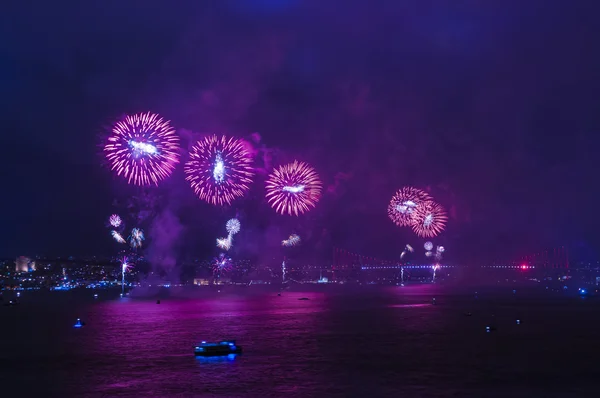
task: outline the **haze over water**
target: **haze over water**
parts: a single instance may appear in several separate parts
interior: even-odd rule
[[[58,292],[23,292],[20,307],[0,307],[0,357],[0,384],[7,396],[207,397],[315,397],[319,396],[372,397],[579,397],[597,394],[595,373],[598,359],[597,337],[600,332],[599,303],[554,293],[519,290],[515,296],[509,287],[493,292],[479,290],[477,300],[470,288],[458,294],[439,286],[421,285],[404,287],[372,287],[354,291],[325,288],[309,292],[284,292],[280,298],[275,292],[225,291],[201,298],[162,298],[160,306],[152,299],[117,299],[112,293],[99,291],[100,298],[93,299],[94,291]],[[193,356],[194,342],[232,338],[244,347],[244,354],[232,360],[198,359]],[[88,324],[82,330],[71,327],[78,316]],[[497,331],[485,334],[485,325],[497,326]]]

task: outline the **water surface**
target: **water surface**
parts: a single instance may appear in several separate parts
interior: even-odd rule
[[[595,301],[549,294],[505,291],[479,292],[476,300],[473,292],[453,293],[435,285],[347,290],[322,289],[310,292],[286,292],[279,296],[273,292],[222,291],[197,298],[162,298],[159,306],[154,298],[119,298],[105,291],[95,300],[92,291],[23,293],[20,307],[0,307],[0,384],[7,396],[174,397],[337,397],[575,397],[596,396],[600,329],[599,306]],[[193,344],[201,340],[213,340],[231,338],[244,347],[244,355],[231,359],[204,360],[193,357]],[[82,330],[71,327],[78,316],[88,324]],[[497,332],[485,333],[486,325],[496,326]]]

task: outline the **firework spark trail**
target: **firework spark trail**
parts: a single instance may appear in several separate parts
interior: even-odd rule
[[[433,268],[433,276],[432,281],[435,281],[436,273],[436,272],[439,268],[440,267],[439,264],[435,264],[432,268]]]
[[[322,184],[316,171],[309,165],[303,162],[294,161],[293,163],[281,166],[273,171],[269,176],[266,182],[266,197],[269,204],[280,214],[296,215],[297,216],[315,207],[321,197]]]
[[[230,233],[227,238],[217,238],[216,240],[216,244],[218,248],[229,251],[232,246],[233,241],[232,236]]]
[[[121,264],[122,284],[122,291],[121,295],[125,294],[124,293],[125,281],[125,274],[132,266],[132,264],[128,262],[128,257],[124,256],[122,259]]]
[[[289,236],[289,238],[282,241],[282,246],[286,247],[290,247],[298,245],[301,241],[301,237],[296,234],[293,234]]]
[[[133,228],[129,239],[130,243],[130,246],[135,249],[142,247],[142,242],[146,239],[142,230],[138,228]]]
[[[447,219],[446,213],[442,206],[432,201],[430,201],[422,204],[416,209],[413,215],[413,223],[412,227],[414,232],[421,237],[428,238],[435,237],[444,230]]]
[[[226,224],[226,229],[229,234],[232,235],[238,234],[241,228],[241,224],[239,220],[234,218],[229,220],[228,220]]]
[[[442,259],[442,254],[444,253],[445,249],[443,246],[438,246],[436,249],[435,255],[435,259],[439,261]]]
[[[116,242],[121,243],[121,244],[126,243],[126,241],[120,233],[114,230],[112,230],[111,233],[111,235]]]
[[[165,121],[159,115],[150,113],[140,113],[133,115],[129,115],[115,124],[104,148],[106,156],[112,170],[116,171],[117,175],[122,176],[127,179],[128,183],[140,186],[157,185],[163,180],[170,176],[179,160],[179,139],[169,121]]]
[[[118,214],[112,214],[109,218],[109,223],[112,227],[117,228],[121,226],[122,224],[122,220]]]
[[[410,244],[406,244],[405,248],[401,254],[400,257],[400,259],[403,259],[405,255],[409,252],[411,252],[411,254],[414,250]]]
[[[395,224],[399,226],[412,226],[414,221],[413,216],[414,212],[419,208],[421,204],[431,200],[431,197],[426,192],[416,188],[410,187],[403,187],[395,193],[388,206],[388,215]]]
[[[248,191],[254,175],[252,164],[252,155],[243,141],[232,137],[211,135],[194,144],[190,153],[190,159],[185,165],[184,170],[186,174],[186,179],[198,197],[214,205],[229,205],[237,198],[244,196]]]

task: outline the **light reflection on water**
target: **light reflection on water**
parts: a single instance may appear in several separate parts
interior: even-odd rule
[[[395,305],[390,305],[387,307],[392,308],[414,308],[430,306],[432,304],[393,304]]]
[[[511,293],[494,300],[444,294],[438,287],[417,286],[368,290],[360,293],[340,292],[285,292],[280,296],[270,293],[248,296],[225,294],[196,299],[162,299],[160,305],[153,299],[93,299],[75,292],[54,293],[37,301],[32,297],[24,297],[21,308],[2,308],[0,314],[7,327],[0,328],[0,382],[24,396],[44,395],[153,396],[163,397],[180,396],[266,397],[271,396],[395,396],[400,393],[424,398],[457,394],[463,396],[518,396],[523,392],[548,396],[561,391],[553,380],[568,377],[579,382],[581,390],[587,387],[585,375],[600,326],[598,322],[588,324],[584,330],[576,326],[580,317],[597,313],[595,302],[517,302]],[[245,349],[241,356],[209,358],[194,357],[193,346],[200,340],[234,339]],[[559,363],[547,348],[563,345],[566,338],[576,354],[578,347],[591,354],[582,357],[563,353]],[[486,334],[482,328],[492,320],[498,324],[498,333]],[[77,316],[87,323],[83,329],[72,329]],[[531,368],[546,376],[536,379],[531,372]],[[527,321],[518,326],[514,320],[517,315]],[[563,367],[565,359],[576,366]],[[435,292],[436,306],[430,303]]]

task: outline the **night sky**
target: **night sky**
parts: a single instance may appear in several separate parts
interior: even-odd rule
[[[306,238],[305,245],[329,254],[333,245],[371,256],[396,258],[406,242],[423,246],[410,230],[395,227],[387,217],[386,207],[395,190],[406,184],[425,189],[449,210],[450,220],[445,232],[435,241],[445,245],[449,258],[468,261],[521,255],[560,245],[595,250],[598,245],[597,154],[600,120],[600,25],[597,20],[600,4],[596,1],[539,0],[499,1],[206,0],[121,0],[97,2],[36,0],[4,3],[0,17],[0,101],[2,174],[0,256],[32,255],[108,255],[116,251],[104,223],[117,202],[139,194],[103,166],[99,148],[104,131],[123,114],[149,110],[162,114],[178,128],[186,151],[191,138],[203,133],[227,133],[249,139],[253,132],[263,167],[297,159],[312,162],[324,181],[327,192],[315,210],[299,219],[275,215],[263,199],[264,174],[260,172],[249,197],[228,210],[215,208],[196,199],[185,183],[181,163],[172,178],[158,189],[148,191],[169,208],[179,227],[162,232],[176,240],[162,249],[181,256],[214,254],[214,238],[224,234],[224,219],[239,214],[246,232],[240,235],[240,255],[262,253],[295,230]]]

